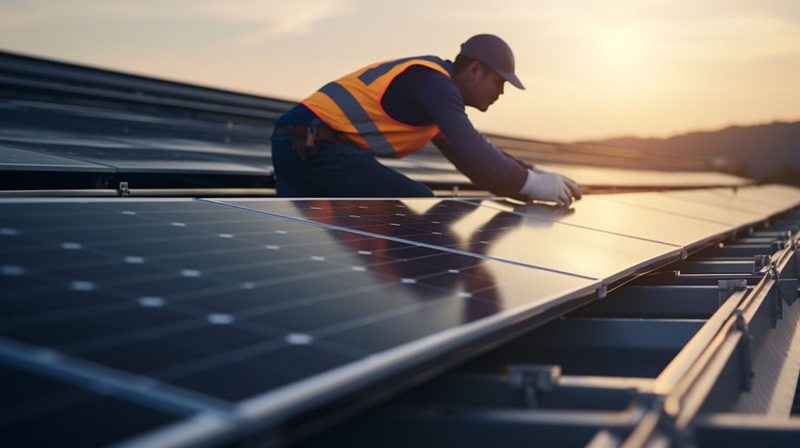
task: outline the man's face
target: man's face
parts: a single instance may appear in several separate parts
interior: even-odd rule
[[[481,111],[486,111],[504,92],[504,88],[505,80],[493,70],[476,62],[474,67],[469,68],[474,71],[470,79],[470,84],[468,90],[468,95],[465,96],[465,105],[474,107]]]

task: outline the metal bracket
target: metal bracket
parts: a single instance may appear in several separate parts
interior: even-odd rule
[[[737,309],[734,311],[736,318],[736,328],[742,332],[742,337],[740,341],[741,357],[742,390],[746,392],[750,392],[752,387],[752,380],[755,374],[753,368],[752,355],[753,337],[750,333],[747,324],[744,320],[741,309]]]
[[[772,263],[770,271],[770,276],[776,281],[775,287],[776,314],[778,318],[782,318],[782,313],[781,300],[791,307],[798,298],[798,278],[781,279],[780,274],[775,263]]]
[[[608,289],[607,290],[607,285],[602,285],[598,288],[597,293],[597,298],[599,299],[603,299],[607,297]]]
[[[509,368],[509,386],[513,389],[522,389],[523,393],[524,405],[529,408],[539,408],[543,401],[545,393],[554,390],[561,376],[561,367],[558,365],[521,365],[511,365]]]
[[[128,182],[120,182],[118,188],[118,192],[119,196],[126,196],[124,197],[130,196],[131,193],[128,184]]]
[[[780,278],[780,274],[775,263],[772,263],[770,267],[769,276],[775,281],[771,292],[773,297],[774,309],[772,328],[776,328],[778,320],[783,318],[782,299],[785,300],[782,288],[782,283]]]
[[[754,256],[754,261],[753,274],[760,273],[765,267],[770,266],[771,262],[771,256],[766,254],[760,254]]]
[[[729,280],[718,280],[719,300],[719,307],[733,294],[738,291],[745,291],[747,288],[747,280],[743,279],[733,279]]]

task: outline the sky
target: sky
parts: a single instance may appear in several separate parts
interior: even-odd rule
[[[517,73],[527,88],[524,92],[507,85],[504,95],[485,113],[467,109],[478,130],[550,141],[572,141],[621,136],[662,137],[700,130],[714,130],[729,126],[800,120],[800,0],[494,0],[490,2],[466,0],[110,0],[0,0],[0,49],[149,76],[298,101],[330,81],[371,63],[402,57],[431,54],[452,60],[463,42],[474,34],[489,33],[499,35],[514,49]]]

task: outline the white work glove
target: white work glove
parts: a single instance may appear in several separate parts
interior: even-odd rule
[[[581,198],[581,190],[577,183],[566,177],[559,174],[548,172],[533,168],[528,170],[528,176],[525,183],[520,191],[520,195],[526,197],[530,200],[535,200],[556,202],[561,206],[568,206],[572,203],[573,199],[577,200]]]

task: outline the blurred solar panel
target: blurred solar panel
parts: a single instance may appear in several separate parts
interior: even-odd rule
[[[714,203],[692,200],[676,196],[672,193],[653,193],[629,193],[609,195],[607,200],[637,206],[644,209],[664,211],[677,215],[697,218],[730,226],[732,229],[742,227],[755,222],[764,216],[758,211],[734,208],[730,209],[720,203]]]
[[[594,166],[581,163],[579,159],[574,159],[572,164],[563,163],[557,164],[546,163],[548,164],[536,163],[538,168],[559,173],[569,177],[584,187],[603,189],[614,187],[618,189],[689,188],[707,188],[723,186],[743,186],[751,184],[752,180],[724,173],[709,171],[668,171],[653,169],[644,169],[633,167],[626,169],[611,167]],[[527,159],[533,163],[537,162],[530,154]]]
[[[787,205],[800,203],[800,196],[794,188],[776,185],[772,185],[756,189],[715,189],[675,192],[673,196],[695,202],[713,205],[730,210],[755,212],[767,217],[785,210]]]
[[[59,155],[72,152],[77,160],[106,164],[116,168],[115,174],[157,174],[162,177],[137,178],[114,176],[93,180],[82,177],[79,185],[68,179],[43,177],[33,184],[18,179],[0,184],[5,189],[54,188],[116,188],[119,182],[127,182],[130,190],[157,188],[232,188],[273,186],[269,145],[270,135],[276,119],[292,106],[291,102],[163,81],[0,52],[4,73],[0,82],[15,95],[0,101],[0,138],[23,137],[37,150]],[[710,172],[711,166],[705,159],[657,155],[630,149],[583,145],[565,145],[494,136],[488,137],[500,147],[517,157],[546,169],[566,174],[588,189],[619,189],[666,188],[695,186],[746,185],[749,180],[721,173]],[[436,189],[475,189],[470,180],[456,170],[436,148],[429,145],[408,158],[381,160],[384,164]],[[12,144],[24,144],[23,140],[12,140]],[[208,178],[196,178],[201,174],[212,175]],[[124,150],[117,147],[128,144]]]
[[[18,146],[37,151],[44,151],[59,156],[69,157],[89,163],[94,163],[114,167],[117,172],[161,173],[165,172],[172,173],[246,174],[262,175],[269,174],[271,170],[235,163],[210,156],[208,154],[187,150],[173,150],[161,148],[145,148],[133,146],[83,146],[46,143],[19,143]]]
[[[113,168],[95,163],[58,156],[51,154],[23,149],[0,144],[0,170],[19,171],[60,171],[83,172],[114,172]]]

